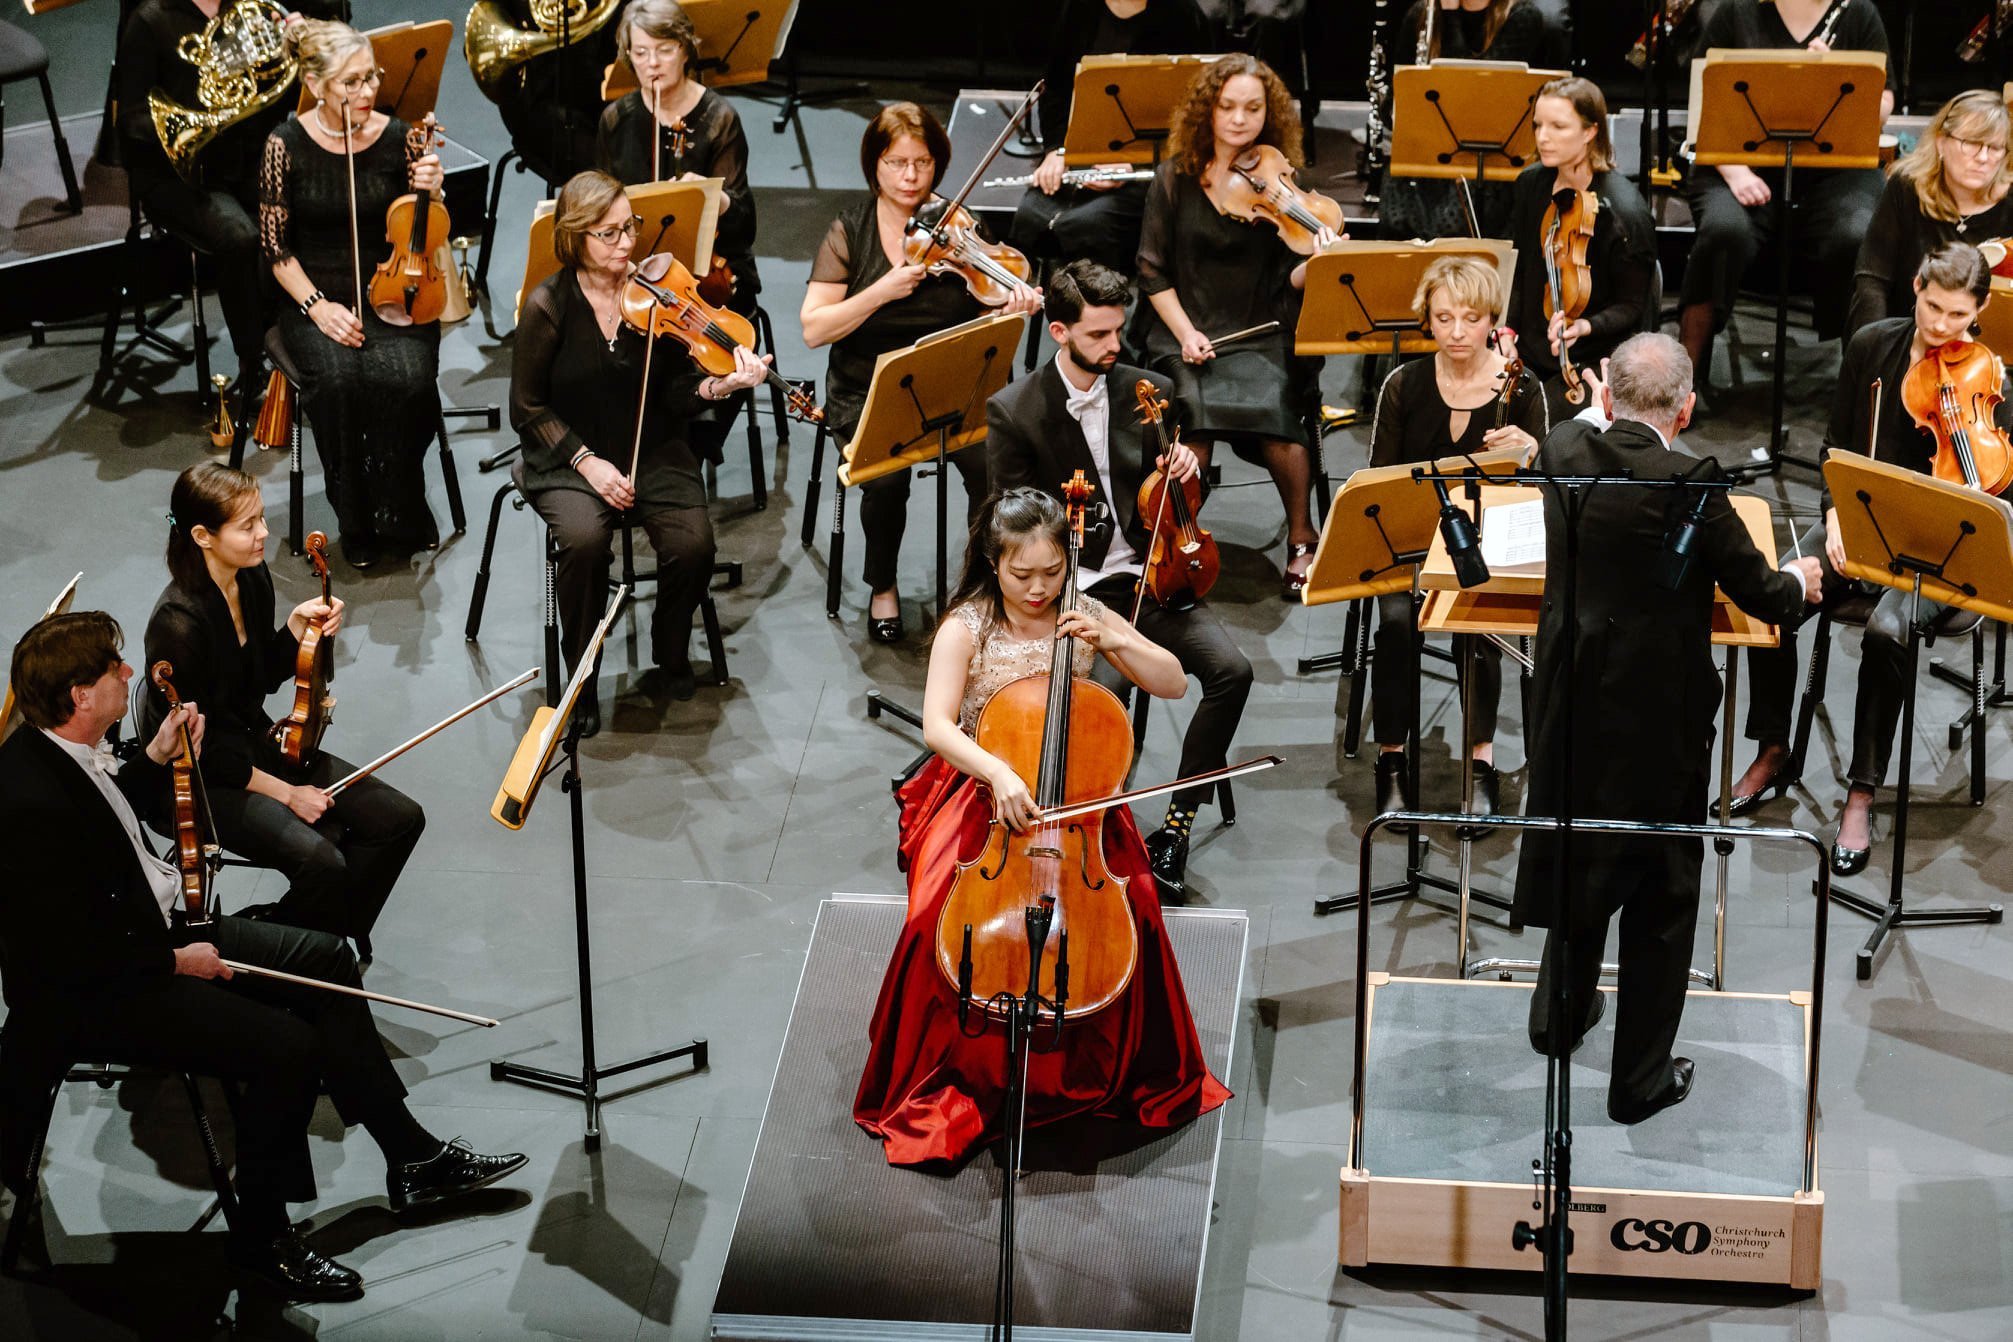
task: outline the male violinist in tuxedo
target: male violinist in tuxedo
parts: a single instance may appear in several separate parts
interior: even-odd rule
[[[235,1108],[238,1205],[226,1254],[237,1267],[301,1301],[349,1300],[363,1294],[360,1274],[314,1249],[290,1225],[285,1204],[317,1196],[306,1132],[323,1084],[344,1123],[362,1123],[385,1155],[389,1204],[395,1213],[470,1192],[522,1167],[524,1155],[482,1155],[432,1136],[413,1116],[364,999],[233,971],[226,959],[350,986],[359,984],[357,963],[344,940],[322,932],[226,916],[193,927],[183,921],[181,873],[150,850],[136,813],[162,787],[186,726],[199,751],[204,721],[193,703],[171,712],[145,747],[121,762],[105,744],[106,734],[125,714],[133,669],[122,660],[118,623],[100,611],[45,618],[12,651],[11,685],[26,722],[0,746],[0,841],[14,866],[0,907],[0,984],[8,1011],[0,1054],[0,1173],[19,1196],[40,1174],[26,1166],[34,1127],[69,1064],[83,1058],[201,1073],[243,1086]]]
[[[1079,468],[1094,486],[1092,515],[1106,519],[1094,533],[1087,530],[1080,562],[1081,589],[1121,611],[1130,611],[1150,546],[1153,518],[1140,516],[1136,497],[1155,463],[1177,481],[1193,480],[1200,471],[1196,454],[1178,442],[1160,459],[1157,433],[1134,412],[1137,382],[1147,379],[1164,398],[1172,385],[1163,376],[1119,363],[1120,334],[1133,290],[1123,275],[1081,258],[1057,270],[1044,292],[1049,334],[1060,348],[1055,360],[998,392],[988,404],[987,465],[995,492],[1027,484],[1061,496],[1061,487]],[[1137,626],[1146,637],[1175,654],[1185,672],[1198,678],[1204,693],[1184,737],[1179,773],[1183,778],[1223,766],[1253,680],[1251,664],[1212,612],[1200,600],[1181,609],[1163,608],[1150,597],[1141,603]],[[1172,793],[1162,826],[1145,838],[1154,878],[1166,902],[1184,897],[1190,833],[1198,808],[1211,797],[1211,784]],[[1124,696],[1130,688],[1114,681],[1108,687]]]
[[[1722,491],[1603,485],[1588,490],[1578,524],[1577,619],[1565,620],[1569,524],[1560,497],[1546,489],[1547,591],[1536,643],[1528,721],[1529,815],[1557,817],[1566,801],[1565,770],[1570,739],[1573,817],[1692,824],[1706,822],[1714,723],[1722,691],[1710,644],[1715,584],[1742,610],[1769,623],[1786,623],[1819,598],[1818,560],[1807,555],[1776,568],[1758,549]],[[1639,838],[1577,832],[1563,855],[1556,833],[1530,831],[1523,837],[1514,899],[1519,922],[1550,929],[1528,1022],[1532,1047],[1548,1052],[1551,975],[1556,974],[1557,890],[1564,883],[1569,947],[1565,967],[1572,1049],[1597,1024],[1605,1001],[1597,989],[1609,924],[1620,913],[1617,1019],[1607,1109],[1613,1121],[1631,1125],[1683,1100],[1692,1085],[1693,1063],[1672,1055],[1686,992],[1699,898],[1703,845],[1697,837]],[[1694,459],[1676,440],[1694,408],[1692,366],[1681,345],[1664,334],[1641,334],[1622,343],[1589,385],[1594,407],[1551,431],[1539,449],[1538,468],[1555,475],[1720,479],[1715,464]],[[1687,562],[1677,562],[1671,545],[1688,518],[1695,529]]]

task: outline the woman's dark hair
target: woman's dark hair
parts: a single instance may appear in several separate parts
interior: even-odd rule
[[[940,185],[949,165],[952,151],[948,136],[935,116],[927,109],[915,103],[903,101],[885,105],[868,124],[861,142],[860,161],[865,182],[875,194],[879,194],[877,167],[879,161],[897,139],[907,135],[921,140],[933,160],[932,189]]]
[[[1950,292],[1968,292],[1982,308],[1990,295],[1992,271],[1980,251],[1968,243],[1952,241],[1925,256],[1918,267],[1915,278],[1922,286],[1932,285]]]
[[[1293,167],[1302,167],[1302,129],[1289,92],[1277,74],[1262,60],[1242,52],[1221,56],[1200,68],[1175,107],[1167,134],[1165,153],[1185,175],[1199,179],[1215,152],[1214,111],[1225,84],[1231,79],[1245,74],[1258,80],[1265,91],[1266,121],[1255,143],[1277,147]]]
[[[1071,325],[1080,320],[1088,306],[1127,307],[1132,297],[1132,284],[1122,275],[1090,259],[1077,259],[1052,272],[1045,287],[1044,315],[1047,320]]]
[[[552,217],[552,244],[555,257],[563,267],[578,269],[586,258],[586,235],[598,226],[613,204],[627,195],[623,184],[608,174],[591,169],[577,174],[563,185],[556,201]]]
[[[71,689],[93,684],[120,663],[123,634],[115,619],[102,611],[85,611],[55,615],[34,624],[13,648],[9,679],[25,721],[36,728],[53,729],[68,721],[74,713]]]
[[[1068,516],[1061,502],[1039,488],[1024,486],[994,494],[985,501],[970,529],[964,567],[954,591],[946,605],[946,615],[970,601],[983,607],[987,628],[1004,614],[997,568],[1005,552],[1046,537],[1066,552],[1068,541]]]
[[[176,479],[171,494],[166,562],[174,582],[188,591],[199,591],[211,581],[202,547],[193,538],[192,531],[201,526],[214,534],[240,512],[243,499],[259,492],[258,480],[248,474],[216,462],[206,462],[186,469]]]

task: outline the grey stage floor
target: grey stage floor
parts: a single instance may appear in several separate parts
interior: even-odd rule
[[[172,1235],[206,1200],[169,1092],[69,1090],[59,1104],[48,1183],[74,1271],[52,1287],[0,1283],[0,1337],[196,1336],[220,1306],[249,1334],[397,1339],[702,1337],[816,906],[835,889],[899,893],[886,775],[917,748],[910,732],[862,720],[862,691],[875,684],[915,696],[925,672],[921,637],[892,650],[863,643],[864,592],[849,573],[843,624],[822,616],[823,564],[795,543],[808,437],[793,438],[767,513],[748,514],[745,463],[729,463],[716,512],[723,551],[748,565],[748,584],[723,598],[734,684],[657,714],[626,704],[585,758],[603,1053],[612,1057],[704,1032],[714,1041],[713,1070],[613,1102],[599,1159],[583,1156],[575,1104],[488,1080],[485,1063],[503,1053],[567,1065],[577,1056],[564,811],[548,808],[516,835],[487,818],[489,801],[530,705],[487,710],[390,774],[429,809],[429,830],[382,923],[374,985],[504,1017],[493,1033],[402,1014],[381,1018],[425,1122],[484,1148],[528,1151],[526,1175],[468,1217],[397,1226],[384,1213],[381,1163],[364,1135],[317,1129],[323,1201],[305,1210],[371,1283],[359,1304],[265,1313],[226,1301],[213,1244]],[[1201,1337],[1217,1339],[1538,1337],[1540,1304],[1523,1280],[1341,1274],[1336,1265],[1336,1178],[1345,1139],[1353,983],[1352,923],[1312,916],[1310,901],[1353,880],[1357,836],[1371,804],[1370,761],[1338,756],[1335,676],[1296,677],[1294,659],[1339,643],[1344,614],[1278,601],[1278,502],[1264,483],[1218,493],[1206,515],[1227,553],[1215,604],[1258,668],[1238,749],[1283,755],[1285,767],[1240,784],[1240,824],[1219,832],[1206,812],[1193,865],[1197,903],[1250,910],[1251,940],[1202,1303]],[[1574,1305],[1575,1336],[1590,1339],[2002,1339],[2013,1335],[2013,999],[2007,927],[1922,929],[1900,938],[1868,985],[1850,978],[1863,923],[1834,916],[1820,1160],[1827,1201],[1826,1288],[1812,1299],[1597,1283]],[[106,410],[83,405],[94,348],[0,346],[0,627],[9,639],[80,568],[85,601],[112,609],[137,635],[163,578],[159,554],[169,481],[206,453],[190,372],[141,357],[159,392]],[[342,710],[331,743],[360,757],[389,745],[538,658],[536,527],[509,513],[481,646],[459,637],[480,537],[468,535],[406,570],[336,575],[355,612],[341,643]],[[765,280],[788,371],[822,372],[798,341],[793,313],[818,235],[856,184],[864,104],[809,111],[801,134],[771,135],[764,108],[748,106]],[[1993,714],[1987,806],[1973,811],[1941,730],[1961,695],[1925,679],[1910,884],[1920,899],[1999,899],[2008,884],[2003,817],[2013,716]],[[1807,977],[1808,875],[1777,855],[1734,858],[1730,985],[1781,992]],[[64,111],[98,105],[114,6],[79,5],[30,21],[54,49]],[[1454,955],[1452,919],[1423,903],[1378,911],[1375,963],[1398,974],[1444,974]],[[1689,437],[1705,448],[1745,451],[1767,410],[1761,365],[1720,359],[1716,416]],[[445,394],[459,404],[503,399],[510,356],[469,324],[449,335],[442,357]],[[1790,357],[1797,445],[1808,452],[1832,399],[1836,352],[1799,333]],[[1827,826],[1836,814],[1843,744],[1824,727],[1804,787],[1762,813],[1769,822]],[[504,147],[498,119],[451,60],[440,111],[454,136],[494,155]],[[1427,681],[1427,799],[1454,795],[1452,686]],[[912,630],[920,618],[931,532],[919,498],[902,567]],[[1187,707],[1155,714],[1140,777],[1172,773]],[[1843,635],[1831,678],[1829,723],[1849,720],[1857,638]],[[1500,736],[1509,805],[1521,804],[1523,754],[1514,694]],[[1814,480],[1795,471],[1759,491],[1809,510]],[[1362,429],[1329,439],[1338,472],[1363,462]],[[472,467],[487,438],[459,440],[471,507],[487,492]],[[1532,954],[1535,941],[1482,927],[1483,952]],[[510,218],[527,217],[534,184],[513,175],[503,198]],[[1501,839],[1480,849],[1486,878],[1504,883],[1511,853]],[[1331,361],[1329,400],[1356,397],[1354,364]],[[284,501],[282,461],[256,461],[276,513]],[[366,0],[363,22],[409,16],[415,7]],[[522,244],[506,235],[492,273],[516,273]],[[641,665],[617,641],[613,689]],[[303,572],[278,561],[283,591],[305,597]],[[1884,845],[1861,889],[1886,875]],[[313,519],[330,517],[311,479]]]

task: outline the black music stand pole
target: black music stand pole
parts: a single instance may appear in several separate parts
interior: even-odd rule
[[[583,794],[578,758],[580,719],[570,721],[564,740],[565,771],[560,788],[569,795],[572,844],[572,865],[582,1057],[579,1073],[561,1072],[502,1059],[490,1062],[490,1078],[580,1096],[585,1106],[584,1149],[590,1153],[600,1149],[600,1083],[609,1078],[674,1059],[689,1057],[693,1073],[709,1066],[709,1042],[702,1037],[677,1047],[659,1050],[610,1066],[598,1066],[596,1056]]]

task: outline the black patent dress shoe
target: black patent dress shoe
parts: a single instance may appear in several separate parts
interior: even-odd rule
[[[356,1300],[364,1294],[362,1277],[357,1272],[312,1248],[292,1226],[271,1239],[262,1241],[232,1238],[226,1254],[232,1264],[275,1288],[291,1300],[306,1302],[332,1302]]]
[[[905,629],[903,617],[899,614],[885,618],[869,616],[868,621],[869,636],[873,641],[884,644],[898,643],[904,637]]]
[[[528,1158],[522,1154],[486,1155],[474,1152],[458,1138],[444,1145],[440,1152],[428,1160],[392,1167],[387,1174],[387,1194],[393,1212],[400,1213],[475,1191],[525,1166]]]
[[[1170,826],[1163,826],[1147,836],[1144,842],[1149,859],[1150,868],[1158,890],[1159,902],[1164,904],[1181,904],[1186,898],[1185,865],[1189,850],[1189,836],[1187,832]]]
[[[576,715],[580,724],[579,737],[584,740],[598,735],[603,727],[600,706],[597,694],[583,695],[576,707]]]
[[[1680,1103],[1688,1096],[1694,1078],[1694,1062],[1682,1057],[1673,1059],[1669,1083],[1656,1099],[1638,1108],[1620,1108],[1610,1099],[1608,1110],[1611,1120],[1624,1125],[1632,1125],[1642,1122],[1657,1113]]]
[[[1409,772],[1406,754],[1400,751],[1378,753],[1375,768],[1375,790],[1377,814],[1411,810],[1412,800],[1409,794]],[[1409,830],[1409,826],[1393,826],[1387,828],[1403,832]]]
[[[1472,796],[1467,809],[1468,814],[1482,816],[1499,814],[1500,794],[1500,776],[1498,770],[1490,763],[1475,759],[1472,763]]]
[[[1834,841],[1830,849],[1829,863],[1831,872],[1836,876],[1849,877],[1857,874],[1867,867],[1870,855],[1870,848],[1847,848]]]

